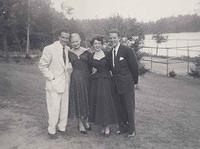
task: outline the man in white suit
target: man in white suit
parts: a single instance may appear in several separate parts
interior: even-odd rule
[[[66,130],[68,114],[69,92],[70,67],[70,64],[68,58],[68,52],[69,48],[67,45],[69,42],[70,35],[69,33],[65,31],[61,31],[59,37],[58,35],[59,40],[50,45],[49,45],[44,48],[43,53],[39,62],[39,68],[42,73],[46,79],[46,98],[48,114],[48,133],[50,138],[52,139],[56,139],[57,137],[57,128],[60,133],[64,134]]]

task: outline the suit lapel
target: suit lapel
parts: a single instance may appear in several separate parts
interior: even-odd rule
[[[67,68],[69,64],[68,53],[69,49],[65,47],[65,53],[66,59],[66,63],[65,65],[63,60],[63,63],[65,70]]]
[[[62,49],[61,52],[59,54],[58,59],[60,63],[64,68],[65,66],[64,62],[63,59]]]
[[[121,43],[118,50],[116,61],[115,64],[118,68],[119,64],[119,61],[122,50],[121,47]]]
[[[59,63],[60,63],[61,66],[65,68],[64,59],[63,61],[63,56],[62,45],[61,47],[60,43],[57,43],[56,47],[55,45],[56,52],[55,53]]]

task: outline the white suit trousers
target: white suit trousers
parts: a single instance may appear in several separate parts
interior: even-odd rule
[[[51,134],[55,134],[56,132],[56,126],[58,126],[58,129],[61,131],[65,131],[66,129],[68,117],[68,113],[69,97],[69,86],[70,85],[66,84],[66,88],[64,93],[57,93],[56,91],[52,91],[46,90],[46,92],[47,108],[49,117],[48,118],[48,132]]]

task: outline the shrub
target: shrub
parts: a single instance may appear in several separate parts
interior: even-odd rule
[[[197,56],[193,62],[195,66],[195,68],[190,68],[191,72],[187,74],[189,74],[189,75],[194,77],[195,78],[200,78],[200,56],[198,56],[198,58]]]
[[[194,67],[196,68],[192,68],[190,69],[191,73],[190,71],[189,75],[195,78],[200,78],[200,67]]]
[[[174,70],[173,70],[169,72],[169,76],[173,78],[176,77],[176,74]]]

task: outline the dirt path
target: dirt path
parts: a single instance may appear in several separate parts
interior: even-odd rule
[[[200,149],[200,80],[182,78],[174,79],[149,73],[140,79],[140,89],[136,91],[136,123],[137,135],[133,140],[127,139],[124,135],[120,136],[113,134],[108,138],[105,138],[98,135],[98,128],[95,128],[85,136],[78,133],[75,122],[70,121],[68,127],[68,136],[60,137],[56,140],[49,140],[48,138],[46,129],[47,125],[47,114],[45,102],[45,98],[44,81],[36,66],[37,65],[20,65],[0,63],[0,146],[1,149],[136,149]]]

